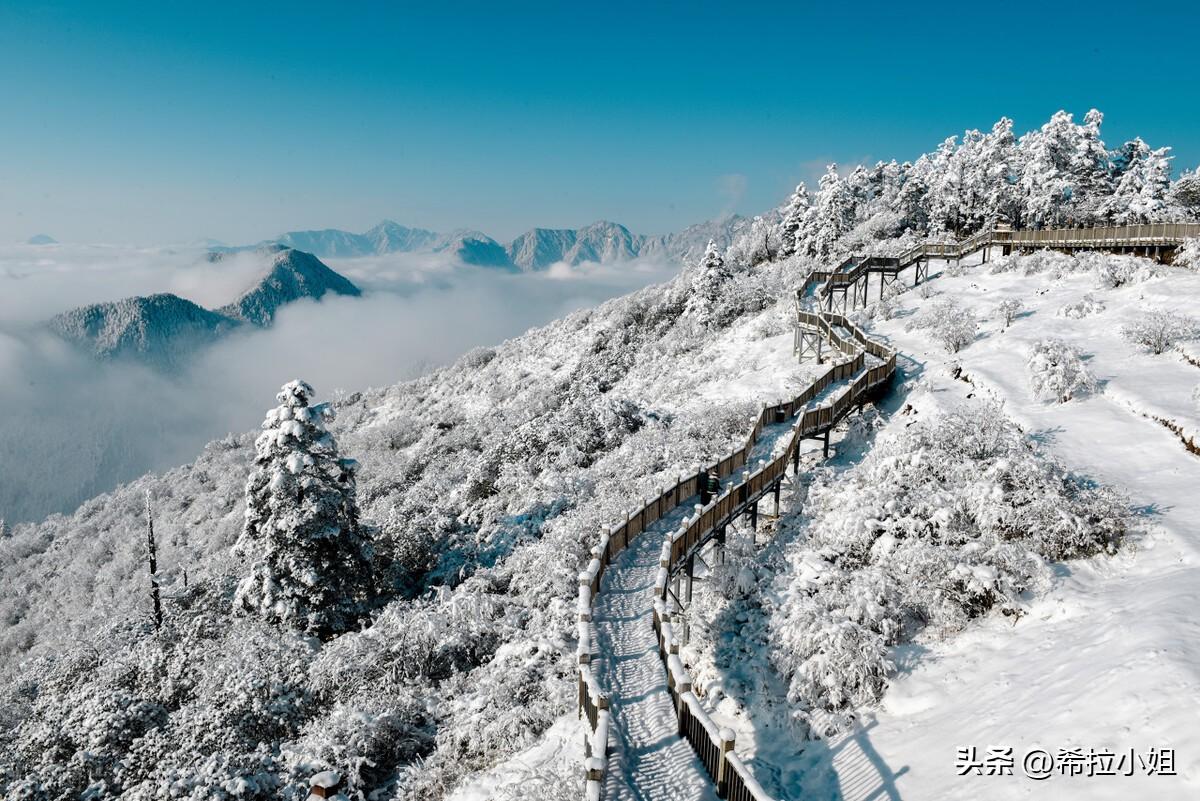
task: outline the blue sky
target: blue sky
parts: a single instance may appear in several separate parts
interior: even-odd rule
[[[952,134],[1011,116],[1022,133],[1062,107],[1081,116],[1091,106],[1105,111],[1104,136],[1110,147],[1132,136],[1175,147],[1176,171],[1200,165],[1200,108],[1195,101],[1199,66],[1185,42],[1200,22],[1195,6],[1160,4],[1154,14],[1128,3],[981,5],[961,2],[906,8],[900,3],[777,4],[639,3],[482,4],[320,3],[0,3],[0,241],[21,240],[43,231],[65,241],[165,243],[208,237],[246,243],[295,228],[334,227],[363,230],[384,217],[437,230],[472,226],[504,240],[531,226],[577,226],[604,217],[643,233],[661,233],[728,212],[755,213],[778,203],[798,180],[811,180],[826,162],[913,158]]]

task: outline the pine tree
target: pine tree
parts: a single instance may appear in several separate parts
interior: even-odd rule
[[[1016,185],[1019,158],[1012,129],[1013,122],[1005,117],[998,121],[980,143],[977,162],[972,173],[973,194],[978,200],[978,206],[971,210],[969,224],[972,231],[988,226],[999,220],[1011,220],[1018,216]]]
[[[1071,202],[1074,195],[1073,176],[1069,167],[1078,149],[1079,129],[1072,121],[1072,115],[1060,110],[1040,130],[1031,132],[1021,137],[1020,146],[1025,158],[1018,184],[1021,196],[1019,227],[1045,228],[1065,223],[1071,213]]]
[[[718,327],[723,324],[718,311],[724,284],[732,278],[732,272],[726,264],[714,241],[710,240],[701,261],[694,270],[689,293],[685,308],[685,314],[694,317],[711,326]]]
[[[350,629],[365,610],[371,592],[372,546],[359,524],[355,487],[356,461],[339,457],[336,443],[324,424],[334,418],[334,410],[324,403],[309,406],[313,391],[307,383],[297,380],[284,385],[277,397],[280,405],[268,412],[256,444],[255,468],[246,485],[245,525],[236,551],[255,560],[236,593],[235,606],[242,611],[257,613],[266,620],[325,638]]]
[[[935,232],[947,231],[957,232],[963,209],[964,162],[968,155],[965,140],[963,149],[956,149],[957,137],[948,137],[939,147],[931,162],[933,180],[930,185],[930,195],[928,203],[930,211],[930,227]]]
[[[1114,174],[1119,176],[1115,189],[1103,206],[1103,213],[1106,218],[1119,224],[1137,224],[1157,221],[1169,216],[1167,197],[1170,190],[1170,148],[1151,149],[1141,138],[1135,138],[1120,149],[1113,161]]]
[[[1193,220],[1200,218],[1200,170],[1186,172],[1172,185],[1170,193],[1171,202],[1176,206],[1184,219]]]
[[[823,256],[828,255],[834,243],[854,226],[856,211],[854,197],[846,180],[840,178],[837,171],[837,163],[829,165],[826,173],[820,180],[820,186],[811,215],[811,224],[806,226],[805,249],[808,254]]]
[[[1077,222],[1087,225],[1101,220],[1103,206],[1113,187],[1109,154],[1100,136],[1100,128],[1104,114],[1092,108],[1087,114],[1083,125],[1079,129],[1078,145],[1071,161],[1071,170],[1076,180],[1075,214]]]
[[[797,238],[811,205],[811,201],[808,190],[804,183],[800,183],[796,188],[784,209],[779,229],[779,256],[785,258],[794,254],[798,248]]]

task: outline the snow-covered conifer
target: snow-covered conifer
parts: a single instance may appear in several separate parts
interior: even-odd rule
[[[1159,221],[1169,216],[1167,198],[1170,187],[1170,147],[1152,149],[1138,137],[1123,146],[1114,160],[1114,174],[1119,175],[1115,189],[1104,205],[1105,216],[1110,220],[1119,224],[1135,224]]]
[[[1070,168],[1076,180],[1075,201],[1075,217],[1077,222],[1085,224],[1094,223],[1102,219],[1103,207],[1108,196],[1112,191],[1112,181],[1109,154],[1100,136],[1100,131],[1103,115],[1098,109],[1092,109],[1085,115],[1084,124],[1078,128],[1079,136],[1076,148],[1070,160]]]
[[[306,382],[295,380],[285,385],[277,396],[280,405],[269,411],[256,442],[255,468],[246,485],[245,525],[236,550],[252,560],[249,574],[238,587],[234,606],[279,624],[324,637],[352,628],[365,609],[371,589],[372,547],[359,524],[356,497],[356,461],[339,457],[337,444],[324,425],[335,416],[328,404],[309,405],[314,391]]]
[[[1170,200],[1183,219],[1191,221],[1200,218],[1200,169],[1195,171],[1185,172],[1172,186],[1170,192]]]
[[[853,228],[855,221],[855,206],[853,194],[846,180],[839,177],[836,163],[830,165],[820,180],[820,188],[814,202],[809,225],[805,226],[805,251],[813,255],[825,256],[829,254],[834,243]]]
[[[779,243],[779,255],[786,258],[796,252],[798,245],[796,240],[811,206],[811,200],[806,185],[802,182],[795,189],[784,209],[778,235]]]
[[[719,308],[724,285],[732,278],[732,274],[715,242],[710,240],[703,257],[698,265],[694,268],[685,307],[686,314],[697,319],[706,324],[718,327],[723,324]]]
[[[1020,227],[1043,228],[1065,223],[1070,213],[1070,206],[1074,189],[1070,166],[1077,150],[1079,135],[1078,128],[1072,121],[1072,115],[1060,110],[1042,127],[1023,136],[1019,143],[1025,159],[1018,182],[1021,198],[1021,212]]]

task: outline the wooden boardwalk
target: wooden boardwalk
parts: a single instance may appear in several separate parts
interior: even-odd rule
[[[831,366],[796,398],[762,409],[743,446],[709,465],[698,468],[629,513],[624,521],[602,531],[587,568],[579,576],[578,618],[579,710],[588,723],[585,739],[585,799],[640,799],[717,797],[734,801],[771,801],[737,756],[734,732],[717,726],[692,691],[692,680],[678,655],[680,639],[673,614],[690,600],[694,565],[704,547],[724,542],[727,526],[743,515],[756,525],[759,500],[772,492],[777,500],[790,463],[794,476],[799,467],[799,447],[805,438],[824,437],[827,456],[829,432],[851,411],[887,388],[895,373],[897,352],[870,338],[842,314],[834,313],[834,297],[840,295],[841,307],[865,305],[870,274],[880,274],[880,292],[904,270],[915,266],[915,283],[927,278],[929,259],[960,260],[982,250],[986,261],[995,247],[1004,252],[1044,249],[1128,252],[1168,261],[1185,238],[1200,236],[1200,224],[1159,224],[1100,228],[1021,231],[993,228],[961,242],[924,242],[896,256],[855,256],[828,270],[814,271],[797,291],[797,353],[802,356],[814,343],[819,362],[827,345]],[[711,787],[697,786],[696,776],[711,780]],[[626,686],[626,676],[637,675],[636,686]],[[817,308],[805,308],[811,292]],[[710,495],[710,477],[718,480]]]
[[[698,468],[629,513],[625,521],[602,531],[588,568],[581,573],[577,611],[579,632],[579,708],[586,721],[586,799],[694,797],[682,791],[695,782],[666,783],[646,777],[649,764],[678,778],[694,776],[697,758],[718,797],[743,801],[771,801],[737,757],[732,733],[718,728],[691,691],[691,681],[677,656],[678,646],[670,612],[680,604],[678,590],[670,591],[672,581],[686,580],[689,594],[696,559],[706,544],[723,542],[726,529],[739,516],[757,522],[759,501],[768,494],[778,495],[789,466],[798,471],[800,443],[806,438],[823,437],[848,414],[885,388],[895,372],[896,352],[872,340],[841,314],[801,311],[801,318],[819,327],[838,359],[797,397],[762,409],[743,446],[709,465]],[[657,654],[657,668],[647,664],[643,656],[646,637]],[[637,674],[637,688],[610,686],[622,676]],[[715,494],[700,495],[709,476],[719,479]],[[669,734],[662,734],[663,703],[671,721]],[[695,756],[684,759],[679,744],[686,743]],[[610,571],[631,571],[614,584]],[[657,688],[658,698],[646,699],[647,688]],[[621,591],[619,602],[605,594]],[[626,792],[626,784],[639,784]]]
[[[987,229],[959,242],[928,242],[916,245],[895,256],[852,256],[830,270],[814,270],[799,291],[804,298],[815,288],[819,305],[830,312],[839,306],[842,312],[868,303],[867,293],[871,273],[880,275],[879,291],[881,298],[887,284],[898,279],[899,272],[915,266],[914,284],[927,278],[929,260],[933,258],[958,261],[982,250],[984,263],[997,248],[1004,256],[1014,252],[1049,249],[1070,252],[1096,250],[1137,255],[1169,262],[1185,239],[1200,237],[1200,223],[1158,223],[1141,225],[1033,230],[1014,230],[1001,226]]]

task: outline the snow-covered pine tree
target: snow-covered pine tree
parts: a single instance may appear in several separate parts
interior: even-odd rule
[[[806,226],[805,251],[811,255],[825,256],[829,254],[833,243],[853,228],[855,221],[855,205],[853,195],[847,182],[838,175],[836,163],[829,165],[826,173],[820,180],[820,188],[813,207],[810,225]]]
[[[710,240],[702,259],[693,272],[690,289],[685,307],[685,314],[713,327],[719,327],[724,323],[717,308],[722,294],[722,285],[732,278],[732,274],[714,241]]]
[[[1152,149],[1138,137],[1122,146],[1113,162],[1114,174],[1119,176],[1115,189],[1105,205],[1106,217],[1119,224],[1136,224],[1159,221],[1168,215],[1167,196],[1170,189],[1170,147]]]
[[[1078,148],[1079,128],[1072,121],[1072,115],[1060,110],[1041,129],[1027,133],[1019,140],[1025,159],[1018,183],[1021,196],[1019,227],[1045,228],[1065,223],[1070,216],[1074,189],[1070,165]]]
[[[1176,207],[1182,218],[1189,221],[1200,219],[1200,169],[1194,171],[1186,172],[1172,185],[1170,196],[1171,201]]]
[[[957,232],[963,211],[964,161],[969,158],[969,147],[973,142],[970,137],[973,132],[968,132],[962,148],[956,149],[957,138],[952,136],[942,142],[932,160],[932,173],[934,177],[929,190],[930,225],[933,232]]]
[[[811,206],[811,200],[805,183],[800,183],[796,188],[785,207],[779,229],[779,256],[785,258],[794,254],[797,250],[797,237]]]
[[[335,416],[328,404],[309,405],[314,391],[309,384],[296,379],[283,386],[276,399],[281,404],[268,412],[256,444],[255,468],[247,482],[245,524],[236,552],[253,559],[249,574],[238,587],[234,608],[259,614],[266,620],[325,638],[350,629],[364,612],[371,593],[373,547],[359,524],[356,497],[356,461],[339,457],[337,444],[324,425]]]
[[[1100,136],[1100,131],[1103,115],[1098,109],[1092,109],[1085,115],[1084,124],[1079,127],[1079,136],[1076,149],[1070,161],[1071,171],[1076,178],[1075,215],[1077,222],[1085,225],[1101,221],[1104,204],[1113,187],[1109,154]]]

